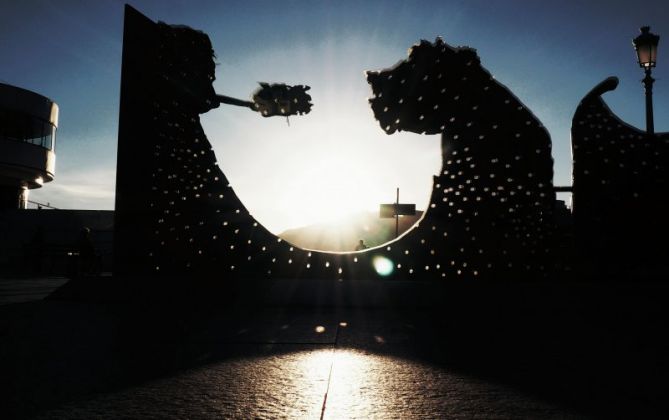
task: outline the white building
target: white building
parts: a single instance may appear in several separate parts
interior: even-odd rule
[[[43,183],[53,181],[55,172],[55,143],[58,120],[58,105],[51,100],[43,96],[24,89],[0,83],[0,210],[7,209],[26,208],[29,190],[41,187]]]

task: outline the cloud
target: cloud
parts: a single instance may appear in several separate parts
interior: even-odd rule
[[[55,180],[50,183],[46,183],[41,189],[31,190],[29,200],[45,204],[48,203],[57,208],[88,209],[105,210],[114,208],[115,190],[115,168],[85,168],[77,170],[64,171],[56,174]]]

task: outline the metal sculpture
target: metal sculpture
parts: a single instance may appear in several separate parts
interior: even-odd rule
[[[252,94],[252,101],[247,101],[238,99],[223,95],[216,95],[217,99],[222,103],[239,106],[247,107],[254,111],[260,112],[263,117],[279,116],[301,115],[308,114],[311,110],[312,105],[310,96],[306,93],[311,87],[302,85],[290,86],[282,83],[278,84],[271,84],[260,82],[260,87]]]
[[[519,278],[546,272],[553,200],[550,140],[544,127],[509,90],[497,82],[481,67],[474,49],[450,47],[439,39],[434,43],[423,41],[412,49],[408,58],[390,70],[368,74],[375,96],[370,102],[377,118],[388,134],[399,129],[442,134],[443,171],[435,177],[430,206],[418,224],[396,240],[380,247],[349,253],[333,253],[301,249],[281,240],[258,223],[241,203],[216,162],[216,157],[199,122],[199,114],[218,106],[221,101],[211,86],[214,73],[213,53],[209,39],[204,33],[180,26],[156,24],[127,5],[125,23],[118,158],[115,239],[115,275],[196,276],[223,280],[235,278],[395,279]],[[287,110],[280,100],[256,108],[282,116]],[[290,112],[309,112],[299,98]]]
[[[621,274],[630,269],[637,271],[662,262],[669,251],[666,238],[669,234],[669,203],[665,197],[669,187],[669,133],[649,134],[627,124],[615,115],[600,96],[618,86],[618,78],[610,77],[602,82],[586,95],[580,103],[574,115],[572,125],[573,183],[573,211],[576,238],[582,262],[601,272]]]
[[[439,38],[433,43],[423,41],[409,50],[409,57],[388,70],[367,73],[374,95],[370,103],[381,126],[388,134],[402,130],[425,134],[442,134],[442,170],[436,180],[425,220],[438,221],[438,230],[449,236],[440,240],[431,236],[431,243],[449,255],[458,257],[456,274],[460,269],[473,265],[482,270],[500,275],[517,276],[525,271],[535,273],[547,270],[554,200],[551,143],[549,135],[538,119],[504,86],[495,80],[481,65],[475,50],[467,47],[453,48]]]

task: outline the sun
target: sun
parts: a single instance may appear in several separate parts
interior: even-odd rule
[[[400,187],[403,201],[416,204],[417,209],[426,209],[431,194],[432,176],[440,172],[439,136],[423,136],[411,133],[397,133],[389,137],[380,128],[366,100],[372,94],[364,75],[364,70],[372,69],[395,58],[397,53],[380,46],[365,54],[359,53],[365,39],[343,38],[323,42],[323,48],[299,45],[284,51],[265,51],[236,62],[234,66],[217,69],[216,91],[242,97],[255,89],[257,80],[310,85],[313,108],[308,115],[290,117],[290,124],[283,118],[261,118],[255,113],[232,107],[221,107],[202,116],[202,123],[216,153],[218,161],[233,189],[253,216],[272,233],[279,234],[288,229],[323,223],[346,225],[357,213],[378,211],[380,204],[394,202],[396,188]],[[292,63],[287,72],[285,63]]]
[[[314,222],[343,223],[351,216],[362,211],[372,211],[379,206],[375,199],[374,186],[364,180],[365,176],[359,169],[359,160],[341,151],[316,162],[306,162],[303,170],[314,177],[303,177],[300,182],[295,184],[292,194],[299,205],[305,221],[310,220]],[[309,192],[308,196],[303,196],[305,191]]]

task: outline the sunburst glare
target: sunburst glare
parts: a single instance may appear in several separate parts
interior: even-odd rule
[[[309,115],[291,117],[289,126],[283,118],[260,118],[247,110],[224,107],[211,111],[202,118],[205,129],[231,185],[252,214],[266,227],[277,234],[287,229],[319,223],[339,224],[343,228],[357,213],[378,211],[378,204],[393,201],[396,186],[402,189],[404,199],[417,204],[417,208],[425,208],[429,200],[432,178],[440,169],[439,137],[404,133],[388,136],[380,129],[366,101],[371,94],[363,72],[386,65],[405,53],[405,46],[396,50],[386,45],[371,45],[372,41],[349,35],[329,38],[315,45],[306,42],[281,51],[261,49],[245,58],[244,62],[227,62],[223,53],[217,71],[221,75],[214,84],[218,92],[244,98],[254,89],[257,80],[310,84],[314,107]]]

